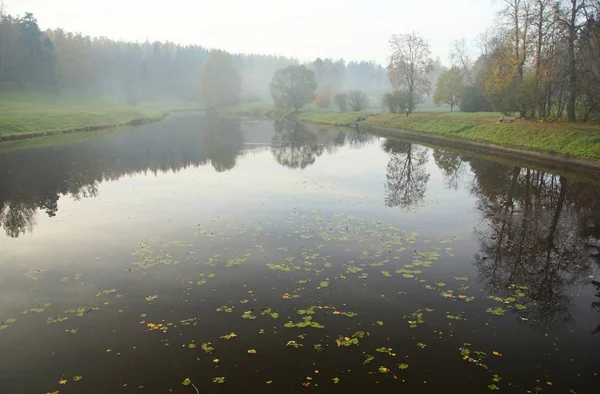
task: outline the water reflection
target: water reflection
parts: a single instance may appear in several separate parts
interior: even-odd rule
[[[467,172],[465,162],[462,155],[452,151],[440,149],[433,149],[433,153],[432,155],[437,166],[442,172],[445,180],[445,184],[447,188],[456,190]]]
[[[387,140],[383,143],[382,147],[390,156],[386,171],[387,182],[385,186],[385,204],[390,207],[397,207],[408,209],[418,204],[424,199],[430,175],[427,171],[426,167],[429,157],[429,151],[426,147],[405,142],[391,140]]]
[[[525,295],[520,316],[538,325],[560,325],[573,319],[570,310],[573,287],[588,284],[588,278],[600,262],[598,239],[588,232],[582,223],[588,223],[588,210],[599,210],[598,189],[573,184],[567,178],[529,169],[494,165],[483,160],[476,159],[469,161],[474,174],[471,191],[477,198],[476,206],[482,218],[480,225],[476,227],[475,233],[480,245],[480,250],[475,259],[481,282],[492,292],[504,297],[510,297],[514,289],[521,289]]]
[[[208,127],[209,133],[204,136],[202,140],[207,156],[215,170],[218,172],[222,172],[233,169],[236,164],[236,159],[244,147],[244,139],[239,122],[233,122],[218,118],[210,118],[209,122],[206,126]]]
[[[319,142],[316,134],[310,131],[308,125],[284,120],[279,120],[274,122],[275,133],[272,140],[272,153],[276,161],[281,165],[292,168],[299,168],[303,169],[315,162],[316,158],[323,154],[324,148]]]
[[[303,169],[311,165],[325,152],[332,155],[341,145],[359,148],[375,138],[367,134],[317,129],[307,125],[287,121],[265,122],[257,125],[261,130],[258,134],[248,126],[254,125],[213,117],[174,117],[165,122],[151,125],[135,130],[82,141],[76,143],[40,148],[11,151],[0,154],[0,226],[10,238],[32,231],[36,223],[35,219],[37,211],[41,210],[51,217],[57,214],[59,197],[68,196],[77,199],[97,196],[99,184],[107,180],[116,180],[127,175],[150,172],[155,174],[167,172],[177,172],[183,169],[210,164],[218,172],[224,172],[234,168],[239,157],[252,150],[260,148],[263,143],[272,144],[272,153],[278,163],[286,167]]]

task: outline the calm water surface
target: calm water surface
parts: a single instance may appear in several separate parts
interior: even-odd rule
[[[323,129],[291,123],[239,122],[196,116],[178,116],[130,131],[53,138],[0,152],[0,393],[196,393],[277,393],[300,392],[481,393],[490,392],[597,393],[600,388],[600,282],[600,188],[592,183],[534,169],[507,165],[446,150],[358,133]]]

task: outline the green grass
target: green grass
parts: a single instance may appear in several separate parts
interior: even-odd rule
[[[544,123],[534,121],[518,120],[514,123],[500,124],[496,122],[501,115],[497,113],[427,112],[416,112],[407,117],[405,115],[384,113],[369,119],[364,123],[389,128],[405,129],[451,137],[511,147],[576,157],[600,160],[600,124],[594,123],[580,123],[572,124],[564,122]]]
[[[366,112],[340,112],[329,109],[324,109],[316,107],[300,110],[295,116],[298,121],[305,121],[314,123],[334,125],[335,126],[342,126],[357,122],[357,119],[365,115]]]
[[[8,138],[27,135],[50,134],[89,128],[124,124],[133,121],[147,121],[161,119],[164,111],[157,109],[162,105],[158,103],[158,108],[151,109],[143,106],[132,106],[113,103],[95,98],[65,94],[57,94],[46,92],[22,90],[14,88],[5,88],[0,91],[0,138]]]
[[[241,104],[234,106],[226,107],[219,110],[219,115],[225,117],[233,119],[243,119],[269,118],[274,116],[274,107],[272,102],[254,102],[252,103]]]

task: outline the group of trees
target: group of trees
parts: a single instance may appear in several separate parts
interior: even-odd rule
[[[479,55],[473,60],[464,41],[454,43],[451,53],[453,67],[443,73],[436,87],[435,101],[453,106],[459,102],[463,111],[497,110],[506,113],[517,113],[520,117],[532,119],[565,118],[572,122],[600,117],[600,25],[600,0],[501,0],[502,10],[499,16],[501,24],[481,35],[478,41]]]
[[[464,40],[456,41],[451,50],[452,67],[441,72],[438,78],[432,78],[436,63],[432,60],[428,42],[416,33],[393,35],[390,40],[392,51],[388,68],[389,79],[394,91],[384,96],[382,104],[393,112],[402,107],[412,110],[424,95],[430,95],[433,82],[435,83],[434,103],[449,105],[452,111],[459,104],[462,110],[470,112],[492,110],[507,113],[518,113],[520,117],[534,119],[567,118],[570,122],[600,118],[600,27],[600,0],[497,0],[503,5],[497,26],[482,34],[478,40],[479,54],[474,58]]]
[[[291,65],[276,71],[273,76],[270,86],[272,98],[278,109],[284,112],[296,112],[305,105],[313,101],[320,107],[329,107],[332,101],[330,92],[315,93],[319,87],[316,76],[314,71],[303,65]],[[361,111],[367,108],[369,104],[369,100],[367,94],[361,90],[353,90],[346,93],[338,93],[333,96],[333,101],[340,111],[344,112],[348,110],[357,111]]]

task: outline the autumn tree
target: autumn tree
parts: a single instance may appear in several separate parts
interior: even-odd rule
[[[413,111],[418,101],[420,94],[429,93],[431,82],[428,75],[432,67],[432,63],[431,54],[428,42],[415,32],[404,34],[396,34],[391,37],[390,44],[392,48],[392,52],[388,70],[390,82],[393,87],[398,90],[406,89],[409,94],[408,108]]]
[[[437,81],[434,96],[434,103],[437,105],[445,104],[450,105],[451,113],[454,107],[460,103],[460,98],[464,87],[463,82],[463,75],[460,69],[455,66],[441,74]]]
[[[336,107],[342,112],[346,112],[348,109],[348,95],[344,93],[339,93],[334,96],[333,101]]]
[[[292,109],[296,112],[305,105],[312,101],[314,92],[318,86],[315,77],[315,73],[302,65],[291,65],[276,71],[273,76],[270,86],[271,94],[276,106],[282,109]]]
[[[227,52],[219,50],[212,50],[202,66],[200,77],[200,96],[207,104],[208,108],[215,108],[236,103],[238,101],[241,89],[241,77],[239,71],[234,65],[232,56]]]

